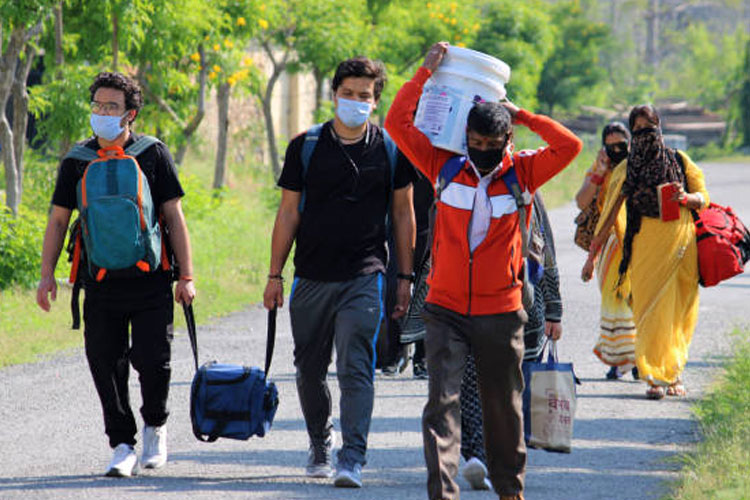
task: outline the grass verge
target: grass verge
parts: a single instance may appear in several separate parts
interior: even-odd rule
[[[685,457],[685,464],[678,482],[667,500],[750,500],[750,416],[750,331],[735,332],[734,345],[738,346],[734,356],[725,368],[725,372],[707,397],[696,405],[694,412],[700,423],[704,438],[695,451]]]

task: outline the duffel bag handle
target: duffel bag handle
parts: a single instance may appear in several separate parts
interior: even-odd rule
[[[265,364],[265,373],[267,378],[270,369],[275,343],[277,307],[275,307],[268,312],[267,339],[267,344]],[[193,309],[191,305],[187,305],[183,303],[183,308],[185,316],[188,333],[193,354],[194,361],[196,372],[199,369],[197,335]]]
[[[188,333],[193,354],[194,361],[196,372],[199,368],[198,353],[197,337],[196,328],[192,304],[186,304],[182,303],[185,316]]]
[[[267,332],[267,344],[265,364],[265,368],[264,372],[266,376],[266,380],[268,380],[268,376],[273,354],[275,344],[276,324],[277,308],[275,305],[274,308],[268,311]]]

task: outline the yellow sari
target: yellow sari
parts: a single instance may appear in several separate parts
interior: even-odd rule
[[[667,385],[677,382],[687,361],[688,351],[697,319],[699,302],[698,285],[699,280],[697,251],[694,222],[690,210],[680,206],[680,219],[666,222],[650,217],[642,217],[641,230],[634,236],[630,266],[632,307],[637,329],[635,356],[640,377],[653,385]],[[702,193],[706,206],[709,202],[702,170],[680,151],[684,161],[689,191]]]
[[[629,303],[630,289],[629,273],[624,277],[619,289],[617,285],[620,276],[618,270],[622,255],[622,244],[626,223],[626,208],[621,206],[615,223],[597,261],[596,268],[597,279],[601,294],[600,319],[600,334],[593,349],[594,354],[606,365],[617,366],[621,373],[626,372],[635,365],[635,352],[636,330],[633,314]],[[600,218],[595,232],[599,232],[608,214],[612,211],[626,176],[626,164],[624,160],[608,174],[608,179],[602,186],[598,199]]]

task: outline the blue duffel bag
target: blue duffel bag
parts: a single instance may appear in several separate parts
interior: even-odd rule
[[[265,371],[259,368],[232,364],[224,364],[213,361],[204,364],[198,368],[197,340],[194,320],[191,306],[187,306],[185,310],[188,328],[196,369],[191,388],[190,412],[194,436],[201,441],[212,442],[221,437],[240,440],[246,440],[253,436],[263,437],[271,427],[279,403],[277,387],[267,377],[275,340],[275,324],[276,310],[269,311],[268,324],[268,336]]]

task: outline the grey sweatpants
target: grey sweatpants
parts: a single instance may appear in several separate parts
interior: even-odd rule
[[[340,392],[340,421],[343,444],[338,453],[338,464],[364,464],[374,399],[375,347],[383,314],[383,274],[377,273],[341,282],[324,282],[295,278],[290,297],[290,313],[293,339],[297,389],[311,444],[320,444],[326,441],[332,429],[331,417],[332,401],[326,378],[334,344],[337,352],[336,368]]]

